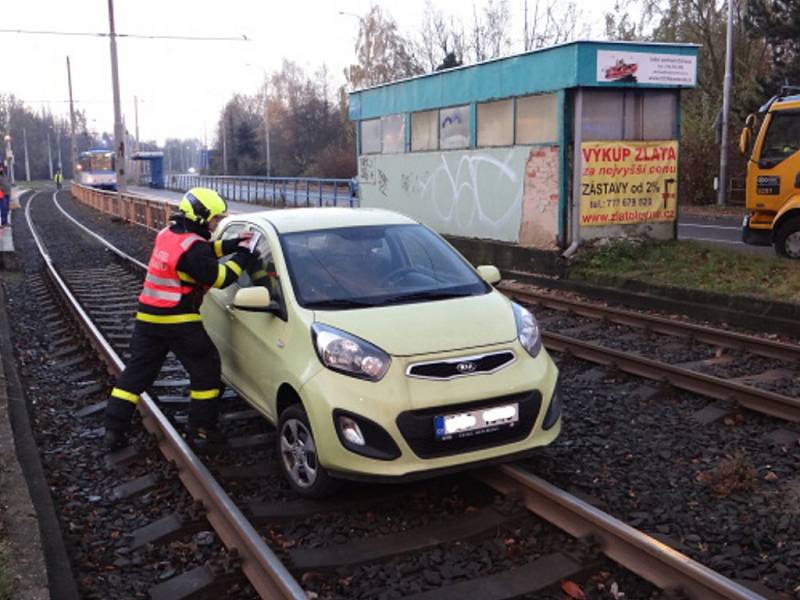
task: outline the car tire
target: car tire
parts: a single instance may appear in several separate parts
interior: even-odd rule
[[[307,414],[301,405],[295,404],[288,407],[280,414],[277,430],[276,446],[278,461],[282,471],[292,489],[301,496],[311,498],[319,498],[330,495],[340,487],[341,483],[330,476],[326,470],[319,464],[317,447]]]
[[[775,233],[774,246],[776,253],[781,256],[796,259],[800,258],[800,217],[793,217],[784,222]]]

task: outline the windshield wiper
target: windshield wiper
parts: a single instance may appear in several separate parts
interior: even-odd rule
[[[306,304],[306,308],[312,309],[343,308],[358,308],[373,307],[377,305],[374,303],[350,299],[328,299],[314,302],[310,302]]]
[[[409,302],[433,300],[441,300],[465,297],[475,295],[470,292],[457,292],[437,290],[429,290],[422,292],[414,292],[406,294],[402,294],[384,299],[379,303],[382,305]]]

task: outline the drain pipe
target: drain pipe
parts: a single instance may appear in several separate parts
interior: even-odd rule
[[[571,224],[571,242],[569,246],[561,255],[564,258],[569,258],[574,254],[580,243],[580,227],[579,223],[580,201],[580,187],[582,168],[582,152],[581,154],[582,133],[583,91],[579,88],[576,92],[575,99],[575,106],[573,122],[573,138],[574,142],[573,149],[573,170],[572,201]]]

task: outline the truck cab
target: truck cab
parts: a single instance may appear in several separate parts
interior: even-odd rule
[[[746,204],[747,212],[743,224],[743,241],[748,244],[773,245],[778,254],[792,258],[800,258],[800,88],[784,88],[781,95],[775,96],[758,111],[762,121],[760,128],[755,136],[757,116],[749,115],[740,137],[739,150],[748,157],[746,185]]]

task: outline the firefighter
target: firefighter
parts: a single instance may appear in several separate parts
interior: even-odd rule
[[[108,450],[117,450],[125,446],[132,416],[141,393],[154,382],[169,351],[173,353],[188,371],[190,378],[190,406],[188,432],[191,441],[205,440],[209,443],[222,443],[224,439],[217,428],[218,398],[221,392],[221,371],[219,354],[202,325],[199,309],[205,291],[210,287],[223,288],[235,282],[242,271],[250,268],[255,257],[247,247],[252,233],[246,232],[234,239],[209,243],[211,231],[227,208],[225,201],[213,189],[193,188],[184,195],[178,206],[180,212],[172,216],[172,224],[158,233],[148,266],[143,289],[138,299],[138,309],[130,345],[131,357],[111,393],[105,415],[105,443]],[[228,261],[220,263],[217,259],[233,254]]]

